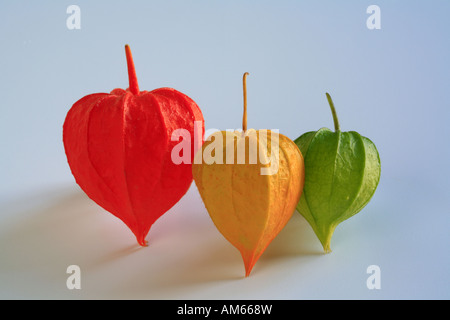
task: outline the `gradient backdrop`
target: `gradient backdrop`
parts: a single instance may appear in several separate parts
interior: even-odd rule
[[[446,299],[450,298],[450,245],[449,164],[450,79],[449,0],[423,1],[244,1],[15,1],[7,0],[0,3],[0,85],[1,91],[0,144],[0,298],[35,298],[242,299]],[[248,127],[275,129],[293,139],[305,132],[334,125],[324,92],[333,96],[343,132],[353,130],[371,139],[379,149],[382,165],[381,181],[373,199],[363,211],[338,227],[332,241],[332,254],[322,255],[320,244],[303,218],[297,213],[259,260],[249,278],[243,279],[244,269],[239,253],[215,229],[193,184],[187,195],[150,229],[148,248],[138,248],[133,235],[120,221],[91,202],[78,188],[66,162],[62,141],[62,125],[66,114],[73,103],[85,95],[128,86],[124,48],[126,42],[131,46],[141,91],[168,86],[183,92],[195,100],[203,111],[207,129],[236,129],[241,127],[242,107],[242,74],[248,71]],[[68,290],[66,267],[73,264],[80,265],[82,290]],[[81,10],[81,30],[69,30],[66,26],[67,6],[77,4]],[[374,3],[381,8],[381,30],[368,30],[366,8]],[[379,265],[381,272],[381,290],[369,290],[366,285],[368,265]]]

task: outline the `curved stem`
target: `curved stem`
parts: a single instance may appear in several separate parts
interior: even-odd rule
[[[128,44],[126,44],[125,47],[126,57],[128,70],[129,84],[129,89],[133,94],[138,95],[139,93],[139,88],[137,79],[133,60],[131,52],[131,50]]]
[[[327,99],[329,103],[331,110],[333,118],[334,123],[335,131],[340,131],[340,127],[336,111],[334,105],[333,100],[332,102],[331,96],[327,93],[326,92]]]
[[[243,121],[242,126],[244,134],[247,129],[247,92],[246,83],[246,79],[249,74],[248,72],[245,72],[243,76],[243,98],[244,106],[243,117]]]

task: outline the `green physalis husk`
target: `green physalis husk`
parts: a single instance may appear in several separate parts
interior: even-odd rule
[[[303,155],[305,166],[305,181],[302,195],[296,209],[302,214],[312,227],[320,241],[326,253],[331,252],[330,243],[332,236],[337,225],[359,212],[368,204],[376,189],[380,178],[381,168],[379,154],[373,142],[367,138],[354,131],[346,132],[341,132],[333,103],[329,94],[327,93],[327,98],[331,108],[335,127],[335,132],[325,128],[312,132],[307,132],[295,140]]]

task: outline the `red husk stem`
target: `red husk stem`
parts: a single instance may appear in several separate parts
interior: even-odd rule
[[[129,84],[129,89],[133,94],[138,95],[140,91],[139,90],[138,82],[137,80],[134,63],[133,60],[131,50],[128,44],[125,47],[126,57],[128,70]]]

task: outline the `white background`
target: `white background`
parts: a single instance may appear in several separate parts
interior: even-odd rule
[[[374,3],[363,1],[276,1],[200,1],[79,1],[75,3],[61,1],[3,1],[0,7],[1,58],[0,63],[1,108],[0,127],[0,298],[51,299],[384,299],[449,299],[449,151],[448,147],[450,111],[448,95],[449,82],[448,1],[376,1],[381,9],[381,30],[367,30],[367,7]],[[141,249],[124,224],[89,200],[75,183],[67,164],[62,143],[62,123],[71,105],[85,95],[128,86],[124,50],[125,42],[131,45],[141,90],[170,86],[188,94],[202,109],[207,129],[237,129],[241,123],[242,98],[241,77],[244,72],[250,72],[248,79],[248,127],[275,129],[293,139],[305,132],[333,125],[324,92],[331,92],[343,131],[355,130],[374,141],[380,153],[382,168],[381,182],[372,200],[362,212],[338,226],[332,240],[332,253],[324,256],[319,242],[305,220],[297,212],[261,257],[248,278],[244,278],[244,268],[239,252],[226,241],[215,228],[204,207],[194,184],[180,202],[155,223],[148,236],[149,246]],[[76,3],[81,9],[81,30],[68,30],[66,8]],[[67,290],[67,266],[74,264],[81,268],[81,290]],[[367,267],[374,264],[381,269],[381,290],[369,290],[366,285]]]

